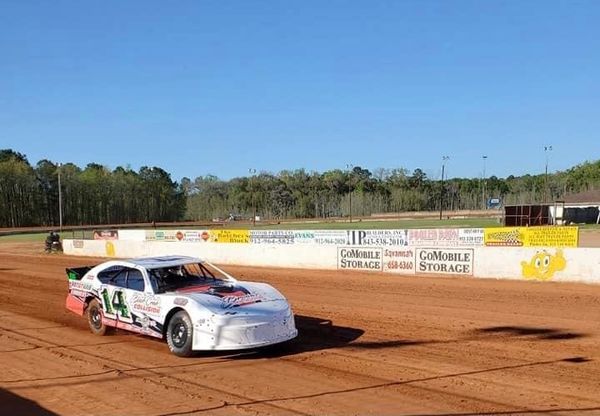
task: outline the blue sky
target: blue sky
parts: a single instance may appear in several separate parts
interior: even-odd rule
[[[545,160],[543,146],[551,143],[550,170],[564,169],[581,162],[600,158],[600,1],[337,1],[105,1],[101,2],[4,0],[0,6],[0,148],[11,148],[27,154],[33,164],[42,158],[85,165],[93,161],[110,166],[161,166],[177,178],[213,174],[223,178],[247,175],[249,168],[274,172],[299,168],[321,171],[352,166],[420,169],[438,178],[442,155],[449,155],[449,176],[481,176],[483,154],[488,155],[486,174],[501,176],[543,172]]]

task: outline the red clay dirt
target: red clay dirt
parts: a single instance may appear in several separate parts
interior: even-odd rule
[[[282,347],[236,353],[201,353],[189,360],[172,356],[164,342],[123,332],[101,338],[91,334],[83,320],[63,308],[67,285],[64,267],[92,264],[103,260],[40,254],[38,247],[28,243],[5,243],[0,245],[0,415],[234,415],[312,415],[319,414],[427,415],[532,414],[559,415],[600,414],[600,286],[589,285],[431,277],[402,277],[378,274],[239,267],[225,267],[241,279],[265,281],[279,288],[293,304],[300,335],[296,340]]]

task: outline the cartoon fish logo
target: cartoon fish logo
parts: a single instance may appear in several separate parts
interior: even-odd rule
[[[554,255],[545,250],[537,253],[533,256],[529,262],[525,261],[521,261],[522,271],[523,278],[545,281],[552,279],[555,273],[564,270],[566,266],[566,260],[561,249],[557,249]]]

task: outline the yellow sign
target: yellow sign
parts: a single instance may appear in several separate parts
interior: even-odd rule
[[[484,246],[524,246],[525,235],[521,227],[493,227],[493,228],[484,228]]]
[[[537,253],[528,261],[522,261],[521,264],[523,277],[527,279],[532,279],[546,281],[551,279],[555,273],[564,270],[567,263],[565,258],[561,249],[557,249],[555,254],[551,254],[545,250]]]
[[[245,244],[250,243],[250,234],[249,230],[209,230],[210,236],[209,241],[219,243],[243,243]]]
[[[115,257],[116,253],[115,247],[112,241],[106,241],[105,246],[106,257]]]
[[[528,247],[578,247],[579,228],[572,226],[542,226],[540,227],[493,227],[484,229],[484,242],[485,246],[505,246]]]

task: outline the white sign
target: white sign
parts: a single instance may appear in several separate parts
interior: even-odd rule
[[[484,246],[484,230],[481,228],[467,228],[465,229],[459,229],[458,242],[458,246]]]
[[[274,230],[250,230],[250,243],[255,244],[280,244],[284,245],[289,244],[294,244],[294,231]]]
[[[459,275],[473,275],[473,249],[431,248],[426,248],[422,249],[416,249],[416,273],[452,274]]]
[[[315,230],[314,233],[314,243],[320,245],[338,245],[338,246],[347,244],[347,235],[346,231],[340,230]]]
[[[347,245],[379,246],[404,246],[408,245],[406,230],[400,229],[394,230],[357,230],[347,231],[348,239]]]
[[[338,269],[345,270],[356,270],[379,271],[383,271],[383,248],[349,247],[338,247]]]
[[[452,228],[448,229],[408,229],[408,240],[410,246],[433,247],[442,246],[440,247],[456,246],[475,247],[484,245],[484,233],[482,228],[467,228],[465,229]]]
[[[386,272],[404,274],[415,274],[415,251],[413,248],[401,247],[386,247],[383,251],[383,271]]]
[[[297,230],[293,232],[294,244],[307,244],[330,245],[345,245],[347,241],[347,236],[346,231],[338,230]]]

